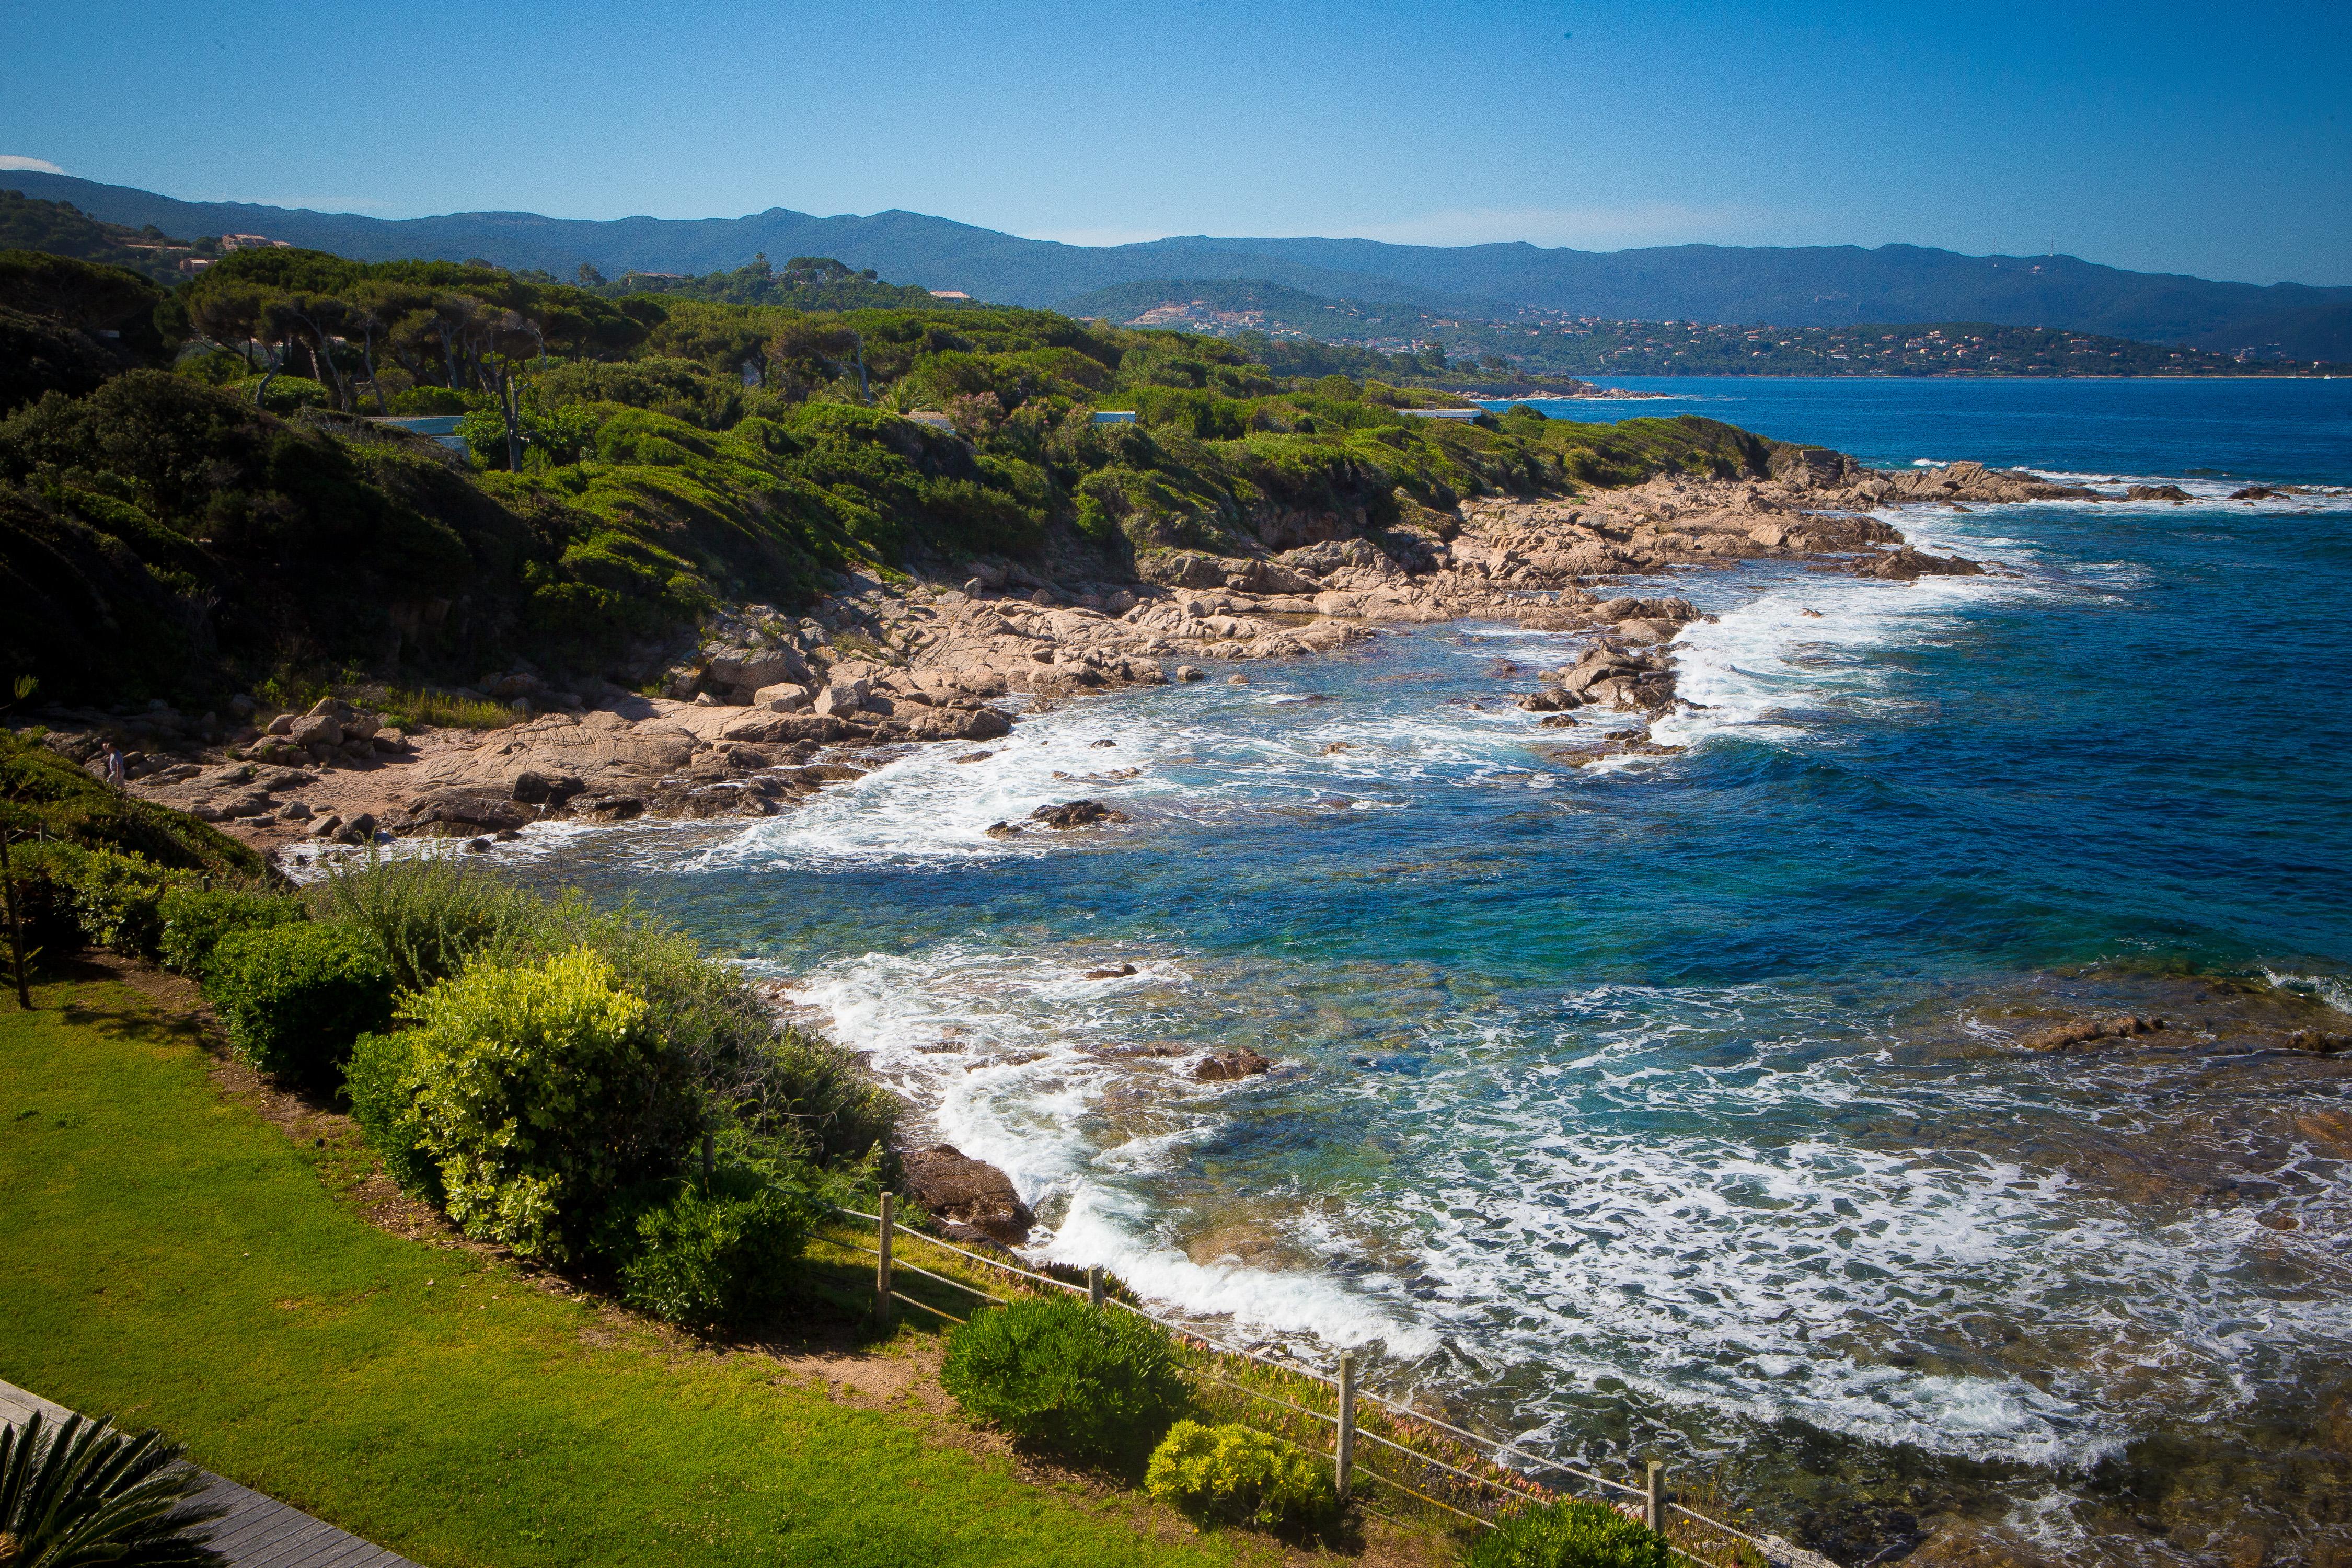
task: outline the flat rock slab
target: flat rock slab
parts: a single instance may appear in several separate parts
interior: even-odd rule
[[[335,1528],[285,1503],[202,1470],[206,1485],[192,1500],[206,1508],[225,1510],[225,1516],[207,1528],[206,1540],[235,1568],[415,1568],[406,1558]],[[0,1421],[17,1427],[37,1412],[49,1423],[62,1423],[72,1412],[0,1380]]]

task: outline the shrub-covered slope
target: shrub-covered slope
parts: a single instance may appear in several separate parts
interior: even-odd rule
[[[0,816],[15,839],[34,838],[137,855],[162,868],[233,876],[259,877],[265,868],[257,852],[190,815],[142,800],[110,786],[47,747],[0,730]]]
[[[238,252],[166,300],[135,279],[66,280],[156,334],[185,335],[170,369],[66,365],[0,423],[0,665],[37,675],[50,699],[212,698],[279,670],[460,679],[512,658],[637,682],[719,604],[804,604],[847,569],[962,576],[978,556],[1020,561],[1065,584],[1131,582],[1167,550],[1244,556],[1444,514],[1469,495],[1557,493],[1661,472],[1762,473],[1777,444],[1706,420],[1554,423],[1525,411],[1471,422],[1417,419],[1399,409],[1454,399],[1344,378],[1282,379],[1220,341],[1092,326],[1048,312],[966,306],[816,311],[684,299],[624,298],[445,263],[358,264],[312,252]],[[0,308],[71,333],[73,306],[38,268],[0,268]],[[472,459],[368,419],[379,411],[461,414]],[[1134,423],[1096,423],[1097,410],[1131,411]]]

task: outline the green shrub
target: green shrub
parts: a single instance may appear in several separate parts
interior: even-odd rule
[[[372,1033],[361,1036],[353,1044],[344,1079],[352,1114],[394,1181],[404,1194],[439,1205],[446,1201],[437,1167],[424,1144],[424,1124],[417,1110],[411,1077],[415,1058],[413,1035]]]
[[[233,931],[284,924],[303,919],[303,908],[296,900],[279,895],[236,889],[208,890],[197,888],[175,887],[164,891],[158,906],[163,924],[158,953],[164,967],[202,982],[218,942]]]
[[[388,400],[389,412],[395,416],[458,416],[467,412],[471,404],[467,395],[443,387],[422,385],[395,393]]]
[[[366,935],[342,926],[305,921],[236,931],[224,936],[212,952],[205,987],[240,1058],[262,1071],[317,1092],[337,1086],[352,1046],[360,1035],[386,1026],[393,1014],[394,977]]]
[[[194,887],[199,879],[194,873],[167,869],[135,853],[95,847],[58,857],[54,863],[65,887],[73,921],[85,942],[126,954],[154,957],[163,931],[162,900],[173,887]]]
[[[421,1147],[438,1167],[450,1215],[471,1237],[505,1243],[520,1255],[561,1260],[574,1257],[616,1193],[673,1173],[699,1119],[700,1095],[691,1078],[659,1051],[645,1001],[619,987],[611,963],[583,946],[528,967],[480,963],[408,1002],[403,1015],[416,1023],[410,1069]]]
[[[420,993],[459,972],[476,953],[492,945],[509,946],[521,932],[542,924],[543,901],[494,875],[465,864],[455,851],[388,860],[372,853],[363,862],[335,867],[306,893],[317,919],[349,926],[372,939],[403,992]]]
[[[223,390],[248,403],[259,396],[260,405],[272,414],[285,415],[302,407],[328,407],[332,400],[329,388],[322,384],[308,377],[280,374],[272,377],[252,376],[226,384]]]
[[[1021,1299],[999,1309],[981,1310],[950,1333],[940,1381],[971,1415],[996,1424],[1022,1441],[1082,1462],[1115,1462],[1141,1457],[1181,1412],[1185,1398],[1171,1337],[1159,1324],[1116,1309],[1097,1309],[1066,1295]]]
[[[1672,1568],[1666,1538],[1602,1503],[1570,1500],[1508,1516],[1476,1542],[1465,1559],[1471,1568]]]
[[[28,962],[36,962],[35,953],[51,956],[66,954],[82,945],[79,925],[72,910],[70,889],[62,875],[62,862],[69,857],[78,858],[82,852],[71,846],[37,842],[14,844],[10,853],[10,879],[16,895]]]
[[[717,1102],[727,1107],[748,1131],[788,1147],[796,1156],[831,1166],[854,1162],[888,1146],[899,1110],[898,1100],[873,1081],[856,1058],[823,1036],[777,1025],[741,969],[704,953],[691,937],[629,905],[602,911],[576,893],[512,922],[487,952],[504,962],[534,961],[578,945],[591,947],[611,963],[621,984],[649,1004],[648,1025]]]
[[[607,1242],[608,1252],[624,1259],[619,1271],[628,1304],[667,1320],[697,1326],[739,1324],[772,1312],[782,1303],[793,1280],[799,1258],[822,1212],[812,1197],[744,1165],[721,1166],[709,1184],[693,1183],[629,1216],[625,1232]]]
[[[1311,1524],[1330,1518],[1339,1506],[1330,1461],[1238,1423],[1211,1426],[1185,1419],[1177,1423],[1151,1456],[1145,1480],[1150,1494],[1195,1517],[1268,1527]]]

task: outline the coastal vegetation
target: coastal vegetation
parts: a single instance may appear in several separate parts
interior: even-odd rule
[[[0,422],[0,663],[37,676],[51,700],[176,699],[196,710],[273,680],[290,689],[361,676],[430,689],[509,659],[639,685],[705,617],[729,604],[805,606],[845,571],[963,578],[974,559],[995,558],[1106,582],[1129,581],[1181,552],[1258,555],[1302,538],[1406,528],[1441,537],[1463,497],[1559,494],[1662,471],[1752,473],[1769,444],[1712,422],[1427,421],[1400,410],[1460,400],[1369,375],[1285,375],[1216,338],[1106,327],[1045,311],[940,303],[828,310],[584,288],[451,262],[365,264],[290,248],[243,248],[167,296],[128,272],[53,257],[0,256],[0,306],[55,349],[20,363]],[[374,419],[401,415],[458,416],[471,458]],[[870,286],[812,262],[807,288]]]
[[[929,1338],[917,1329],[865,1346],[839,1335],[860,1317],[871,1273],[839,1247],[805,1268],[801,1300],[814,1337],[791,1342],[824,1360],[794,1363],[691,1340],[566,1288],[560,1278],[447,1237],[419,1241],[369,1222],[383,1201],[373,1152],[349,1121],[240,1089],[223,1099],[197,1026],[129,985],[89,972],[44,984],[31,1013],[0,1008],[0,1246],[16,1263],[0,1287],[0,1354],[9,1376],[62,1403],[160,1427],[188,1443],[190,1458],[425,1563],[803,1564],[1130,1563],[1184,1566],[1262,1560],[1248,1538],[1176,1538],[1124,1493],[1099,1499],[1024,1481],[1006,1458],[950,1439],[920,1408],[808,1380],[811,1364],[886,1389],[912,1382]]]

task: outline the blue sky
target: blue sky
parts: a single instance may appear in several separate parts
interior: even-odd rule
[[[1172,234],[1356,236],[1438,245],[1514,239],[1600,249],[1666,243],[1935,245],[1971,253],[2062,250],[2118,266],[2264,282],[2352,283],[2352,108],[2342,90],[2352,5],[2175,5],[1518,4],[337,4],[0,0],[0,156],[193,199],[238,199],[397,216],[499,207],[584,217],[734,216],[775,205],[824,214],[907,208],[1034,237],[1100,244]]]

